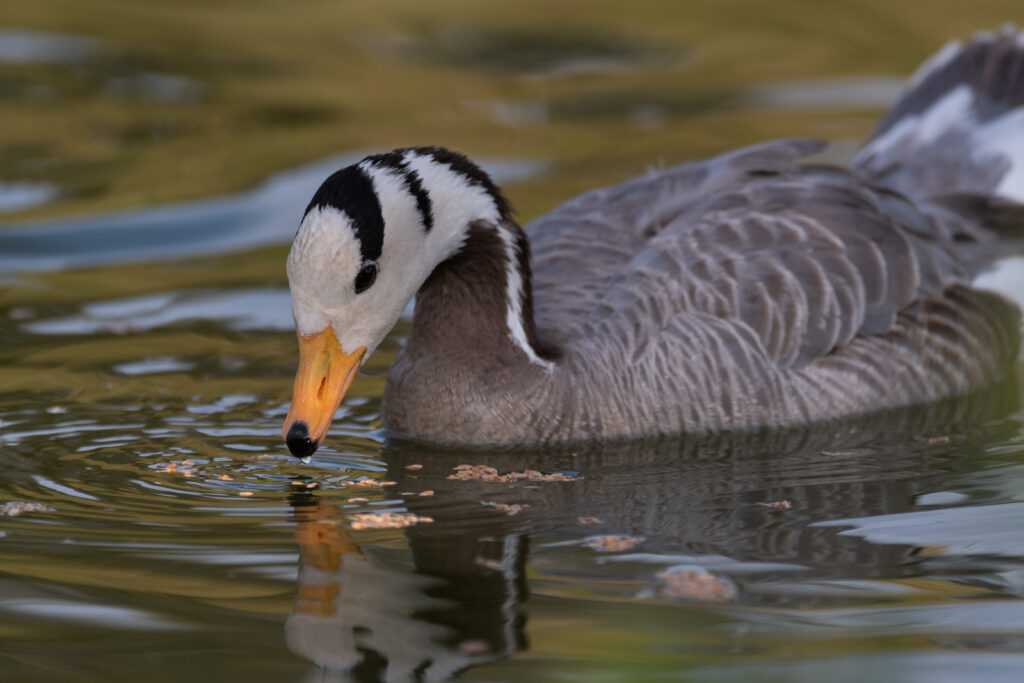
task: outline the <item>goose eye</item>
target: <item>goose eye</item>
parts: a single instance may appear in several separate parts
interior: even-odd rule
[[[364,265],[357,274],[354,280],[354,287],[357,294],[361,293],[373,285],[376,277],[378,268],[376,262],[369,262]]]

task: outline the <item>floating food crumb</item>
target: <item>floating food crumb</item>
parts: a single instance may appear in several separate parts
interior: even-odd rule
[[[778,510],[787,510],[793,507],[792,503],[787,500],[778,500],[780,501],[763,502],[759,502],[758,505],[769,509]]]
[[[576,475],[558,472],[549,474],[544,474],[535,470],[525,470],[521,472],[512,472],[502,475],[495,468],[484,465],[459,465],[454,468],[456,474],[448,475],[446,479],[468,481],[473,480],[494,483],[520,481],[518,480],[551,482],[556,481],[572,481],[578,479]]]
[[[433,522],[432,518],[419,516],[408,513],[358,513],[353,515],[351,527],[355,530],[368,529],[385,529],[404,528],[418,523]]]
[[[708,572],[699,570],[667,570],[656,574],[660,582],[656,593],[662,597],[696,600],[710,602],[721,602],[733,599],[736,595],[736,589],[728,582]]]
[[[587,538],[585,542],[588,547],[600,552],[617,552],[629,550],[635,547],[640,541],[639,537],[616,535],[604,535]]]
[[[944,444],[950,442],[950,436],[939,436],[937,437],[932,437],[927,439],[927,444]]]
[[[195,472],[191,469],[185,469],[180,472],[186,477],[192,477],[194,473]]]
[[[418,495],[423,496],[433,496],[435,491],[431,490],[423,490],[425,491],[421,491]]]
[[[406,466],[406,469],[413,470],[420,470],[424,467],[423,466],[422,464],[411,464]]]
[[[529,504],[513,504],[499,503],[492,501],[481,501],[481,505],[492,507],[499,511],[505,512],[508,516],[513,516],[525,509],[529,508]]]
[[[353,503],[364,503],[369,501],[369,499],[365,497],[354,497],[348,499],[348,502]]]
[[[161,471],[169,472],[177,470],[177,464],[173,462],[171,462],[166,464],[166,465],[164,470]]]
[[[193,461],[185,459],[181,464],[186,467],[191,467],[195,465]]]
[[[51,406],[46,409],[46,413],[56,415],[61,414],[65,414],[69,411],[66,407],[60,406]]]
[[[26,512],[40,512],[51,511],[51,508],[39,503],[13,502],[7,502],[0,506],[0,516],[9,517],[15,517]]]
[[[219,477],[219,479],[225,481],[230,481],[234,479],[229,475],[225,474],[224,474]]]
[[[393,481],[381,481],[383,482],[379,482],[379,485],[384,487],[389,486],[393,486],[397,485],[397,482]]]
[[[352,483],[352,485],[361,486],[378,486],[378,481],[371,479],[362,479]]]
[[[297,486],[304,486],[306,482],[296,480],[291,482],[292,485]]]
[[[479,556],[474,559],[474,563],[489,569],[497,571],[501,569],[501,563],[497,560],[487,558]]]
[[[306,489],[311,489],[317,487],[319,483],[315,482],[310,482],[305,484]]]
[[[484,654],[490,652],[491,649],[489,644],[485,641],[481,639],[473,639],[464,641],[459,644],[459,650],[462,655],[470,656]]]
[[[587,516],[585,517],[578,517],[577,520],[578,524],[583,525],[596,525],[603,524],[603,521],[598,518],[594,517]]]
[[[399,495],[404,496],[410,496],[417,495],[417,492],[411,491],[403,491],[399,493]]]
[[[254,494],[253,492],[249,491],[242,491],[237,495],[245,497],[253,496]]]

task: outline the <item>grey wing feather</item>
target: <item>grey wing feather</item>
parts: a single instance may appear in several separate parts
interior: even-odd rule
[[[706,328],[710,318],[750,331],[746,352],[762,353],[779,368],[800,367],[850,344],[857,335],[881,335],[894,329],[900,312],[917,301],[968,281],[968,267],[956,258],[946,237],[948,216],[928,216],[891,191],[872,189],[844,170],[795,164],[799,157],[822,149],[821,142],[789,139],[754,147],[702,163],[686,165],[581,196],[527,227],[534,248],[535,307],[540,333],[564,345],[586,338],[617,337],[625,354],[637,356],[669,330]]]

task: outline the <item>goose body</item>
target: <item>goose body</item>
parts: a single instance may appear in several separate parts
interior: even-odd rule
[[[776,141],[648,175],[580,196],[520,229],[499,189],[468,158],[441,148],[409,148],[371,157],[328,177],[310,203],[289,256],[288,269],[302,358],[284,434],[292,453],[304,457],[316,449],[355,371],[389,331],[412,296],[417,297],[411,332],[389,371],[382,409],[385,426],[395,433],[442,442],[481,444],[539,444],[585,439],[716,431],[800,424],[939,399],[981,388],[1002,376],[1017,356],[1020,310],[1010,300],[972,285],[997,254],[996,226],[1020,214],[1024,193],[1024,36],[1006,31],[948,47],[919,70],[907,90],[846,170],[804,162],[825,145],[813,140]]]

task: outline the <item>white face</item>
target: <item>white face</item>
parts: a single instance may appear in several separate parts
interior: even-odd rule
[[[368,357],[394,325],[413,293],[402,286],[401,266],[382,252],[375,283],[360,293],[356,293],[355,280],[362,266],[359,244],[348,217],[333,207],[318,207],[312,209],[303,221],[288,257],[287,271],[291,292],[293,313],[299,335],[306,336],[318,333],[331,326],[344,352],[348,354],[366,346]]]
[[[359,167],[370,179],[380,205],[384,228],[376,279],[370,287],[359,293],[355,290],[355,279],[363,265],[359,239],[350,217],[343,211],[331,206],[313,207],[303,220],[288,257],[287,270],[292,295],[293,313],[299,334],[305,336],[316,334],[331,326],[345,354],[366,346],[368,357],[390,331],[411,299],[436,265],[458,250],[462,243],[466,226],[472,220],[480,218],[495,220],[498,215],[493,202],[485,192],[445,166],[409,154],[409,166],[418,173],[431,198],[434,226],[426,231],[416,200],[401,177],[392,170],[378,168],[364,162]]]

